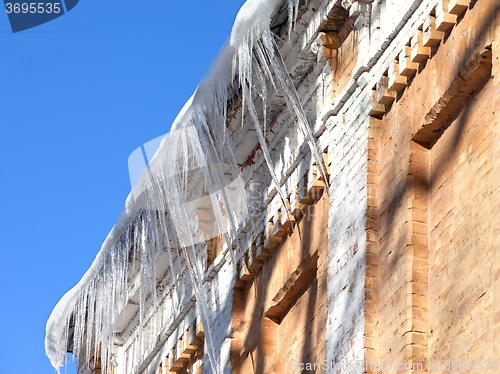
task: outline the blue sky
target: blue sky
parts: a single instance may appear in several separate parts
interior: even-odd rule
[[[52,22],[12,35],[6,12],[0,11],[0,128],[2,172],[0,187],[0,252],[2,256],[0,309],[2,366],[3,373],[55,373],[44,353],[45,324],[55,304],[85,273],[120,213],[130,189],[127,161],[131,152],[142,144],[168,131],[177,114],[194,91],[199,81],[229,34],[233,21],[244,0],[207,1],[203,0],[179,1],[162,0],[138,1],[123,0],[119,1],[82,0],[73,10]],[[74,365],[70,365],[66,372],[75,373]]]

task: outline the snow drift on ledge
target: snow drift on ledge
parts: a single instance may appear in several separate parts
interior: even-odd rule
[[[140,306],[141,352],[146,296],[156,300],[155,276],[155,264],[163,250],[169,254],[171,278],[175,283],[180,270],[173,266],[175,259],[183,259],[188,268],[206,336],[207,353],[213,373],[221,373],[219,358],[213,344],[206,297],[203,291],[202,274],[199,251],[204,240],[218,236],[227,243],[239,246],[236,234],[239,225],[248,217],[249,212],[245,186],[236,162],[226,125],[227,102],[236,92],[241,95],[243,115],[247,112],[254,125],[270,175],[283,202],[285,197],[279,186],[264,136],[266,101],[270,94],[266,83],[270,82],[274,90],[281,90],[288,106],[292,111],[317,164],[323,164],[292,81],[288,73],[269,27],[273,13],[283,5],[284,0],[248,0],[239,11],[230,36],[213,62],[193,95],[176,118],[170,134],[166,136],[156,154],[127,199],[125,207],[92,264],[79,283],[62,298],[54,309],[47,323],[45,346],[48,357],[58,372],[64,364],[68,346],[72,343],[72,350],[80,363],[87,362],[94,351],[100,350],[103,374],[107,374],[112,355],[117,320],[127,301],[128,277],[131,272],[140,274]],[[213,226],[209,233],[198,225],[201,207],[205,215],[209,212]],[[287,0],[290,30],[297,14],[299,0]],[[259,123],[259,116],[252,99],[252,95],[262,97],[264,124]],[[138,372],[140,357],[127,368],[127,373]],[[132,259],[140,259],[140,269],[135,269]],[[235,256],[230,248],[229,255]]]

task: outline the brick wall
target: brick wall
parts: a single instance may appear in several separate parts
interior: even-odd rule
[[[333,91],[333,96],[337,95],[342,89],[346,87],[352,76],[353,71],[357,64],[357,60],[359,52],[359,31],[355,28],[353,19],[348,19],[339,34],[340,40],[342,40],[342,44],[338,49],[327,52],[328,55],[332,56],[329,61],[330,65],[333,70]]]
[[[364,359],[364,309],[365,297],[364,292],[366,268],[366,224],[368,155],[367,148],[369,119],[361,120],[361,115],[354,110],[353,116],[359,119],[352,121],[335,121],[330,133],[329,159],[334,166],[331,171],[329,231],[328,282],[328,310],[327,355],[330,367],[345,362],[351,364]]]
[[[233,373],[285,373],[294,372],[294,363],[322,363],[326,357],[325,342],[327,310],[326,306],[327,260],[328,244],[327,229],[329,206],[327,196],[325,192],[320,200],[307,208],[295,229],[280,246],[270,253],[267,260],[260,269],[253,271],[244,284],[234,290],[232,332],[232,355]]]
[[[495,262],[499,262],[498,251],[499,239],[494,224],[499,221],[500,193],[499,188],[499,170],[494,158],[494,143],[499,140],[495,113],[495,104],[500,97],[491,78],[486,85],[470,100],[450,127],[430,150],[429,253],[429,360],[488,360],[498,359],[498,336],[493,335],[494,316],[492,306],[494,294],[500,291],[493,288]]]
[[[315,129],[320,147],[328,156],[330,190],[322,193],[320,201],[308,202],[308,190],[323,185],[296,127],[285,109],[269,145],[294,218],[289,221],[278,195],[266,193],[258,229],[245,234],[243,251],[236,256],[237,266],[229,261],[219,264],[221,247],[214,244],[208,264],[211,272],[206,286],[216,349],[226,373],[287,373],[300,363],[328,363],[311,372],[344,373],[381,372],[381,367],[359,367],[358,361],[422,364],[423,371],[429,371],[429,364],[446,360],[497,359],[500,325],[500,248],[500,207],[499,176],[500,133],[496,112],[499,101],[500,57],[498,0],[476,0],[456,18],[449,14],[438,30],[436,17],[451,1],[437,0],[375,1],[368,18],[358,18],[351,12],[340,49],[325,52],[298,88]],[[190,302],[189,292],[175,314],[181,320],[156,356],[163,358],[170,355],[193,327],[199,328],[199,313]],[[262,178],[264,190],[273,190],[268,178]],[[153,360],[147,372],[157,372],[159,363]],[[296,212],[305,208],[310,214],[300,219]],[[293,233],[287,231],[296,219],[299,223]],[[205,354],[203,372],[211,372]],[[306,188],[302,193],[295,192],[297,186]]]
[[[498,138],[496,106],[500,97],[491,73],[491,46],[494,36],[497,1],[479,0],[464,13],[457,24],[438,45],[430,49],[428,58],[420,62],[416,76],[409,79],[407,86],[393,97],[394,103],[389,103],[381,121],[378,141],[372,143],[379,163],[375,206],[378,210],[374,222],[378,247],[378,281],[374,282],[367,275],[367,283],[376,285],[376,344],[369,344],[374,351],[373,359],[381,362],[423,364],[424,370],[439,361],[440,371],[444,371],[445,360],[494,360],[498,354],[498,339],[493,333],[495,326],[495,273],[500,259],[498,251],[498,191]],[[374,317],[366,313],[367,322]]]

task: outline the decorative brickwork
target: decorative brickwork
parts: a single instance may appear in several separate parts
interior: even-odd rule
[[[499,219],[487,215],[498,202],[496,194],[498,183],[492,180],[496,127],[494,103],[498,98],[491,75],[492,64],[491,37],[492,23],[488,25],[475,17],[492,11],[493,2],[478,1],[471,10],[455,6],[452,13],[442,12],[450,2],[439,2],[436,15],[427,17],[422,28],[399,56],[399,71],[411,77],[407,85],[401,84],[397,89],[383,78],[377,89],[379,104],[381,96],[387,96],[385,117],[372,103],[372,114],[381,118],[380,213],[379,249],[380,253],[379,318],[378,339],[380,352],[376,359],[386,362],[409,364],[413,371],[430,371],[432,365],[440,364],[443,369],[446,360],[495,360],[495,340],[490,329],[494,325],[493,302],[494,264],[499,262],[493,249],[495,231],[490,223]],[[408,65],[401,71],[401,61],[409,56],[420,67],[412,66],[410,75]],[[459,49],[456,42],[477,48]],[[367,271],[367,283],[372,280]],[[456,22],[457,12],[461,18]]]
[[[255,205],[254,220],[239,231],[238,244],[216,238],[208,242],[204,279],[216,353],[223,373],[268,374],[299,372],[331,373],[446,372],[447,360],[500,360],[500,128],[498,114],[500,99],[500,0],[451,0],[343,1],[302,0],[297,25],[289,39],[283,26],[276,38],[303,104],[323,158],[327,178],[323,177],[279,92],[268,99],[269,120],[265,132],[285,202],[263,167],[262,151],[246,119],[242,126],[237,97],[228,110],[228,127],[244,180],[250,184],[249,195]],[[210,373],[203,331],[188,277],[183,274],[173,293],[163,277],[158,288],[162,300],[155,311],[151,303],[145,313],[147,338],[138,363],[139,330],[137,314],[124,323],[115,374],[128,374],[128,359],[139,367],[141,373]],[[317,369],[297,369],[305,363],[322,364]],[[381,363],[394,365],[390,370]]]
[[[305,207],[302,216],[292,232],[287,233],[282,243],[270,253],[260,269],[250,270],[243,287],[239,287],[234,290],[231,350],[233,373],[286,373],[293,372],[290,362],[323,362],[326,358],[326,316],[327,254],[328,244],[327,235],[328,199],[326,193],[322,193],[318,202]]]

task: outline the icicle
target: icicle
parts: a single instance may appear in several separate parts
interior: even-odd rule
[[[295,113],[301,131],[307,142],[314,160],[318,166],[322,177],[327,187],[326,190],[329,194],[328,181],[323,163],[323,159],[318,151],[317,145],[309,125],[297,92],[277,46],[269,31],[263,33],[262,38],[262,45],[267,57],[262,63],[266,63],[269,60],[278,82],[279,86],[283,92],[287,104]],[[273,74],[267,75],[270,80],[274,81]]]
[[[263,135],[261,127],[255,108],[251,99],[247,100],[247,101],[250,114],[253,120],[254,126],[258,135],[259,140],[264,156],[266,162],[273,181],[282,201],[283,206],[286,212],[289,219],[291,220],[290,213],[286,203],[286,197],[283,192],[278,178],[274,169],[274,166],[271,159],[264,135]],[[244,95],[250,95],[247,85],[243,86]]]
[[[289,28],[288,32],[289,40],[290,40],[293,27],[297,20],[299,3],[299,0],[289,0],[288,3],[288,16]]]
[[[279,88],[283,92],[288,106],[296,116],[300,128],[318,165],[322,165],[314,138],[294,86],[269,30],[269,18],[280,0],[249,0],[244,5],[228,42],[204,81],[174,124],[171,140],[164,140],[162,147],[146,170],[139,186],[139,194],[132,193],[117,224],[108,237],[91,268],[76,288],[66,295],[61,307],[57,306],[47,325],[46,349],[54,366],[58,369],[65,360],[71,321],[73,330],[73,352],[77,357],[79,366],[89,363],[93,351],[95,361],[100,356],[103,374],[107,374],[112,360],[118,316],[127,303],[129,284],[128,277],[139,276],[139,328],[133,335],[137,342],[127,354],[127,373],[138,372],[146,345],[144,333],[148,303],[156,310],[158,301],[155,268],[162,251],[167,251],[172,284],[180,280],[177,266],[187,265],[206,336],[207,352],[212,372],[217,374],[222,371],[216,350],[203,278],[201,240],[218,237],[228,245],[232,263],[236,263],[233,246],[239,247],[238,231],[242,222],[249,218],[251,209],[227,128],[227,105],[235,92],[242,89],[242,124],[247,109],[257,133],[269,172],[285,208],[286,197],[274,168],[265,137],[267,119],[268,81],[276,92]],[[196,204],[202,202],[208,206],[214,226],[212,232],[206,233],[198,227],[199,218]],[[298,14],[299,0],[288,0],[290,34]],[[254,91],[262,100],[262,124],[252,99]],[[173,287],[174,299],[171,307],[179,306],[177,287]],[[324,169],[320,169],[324,178]]]

